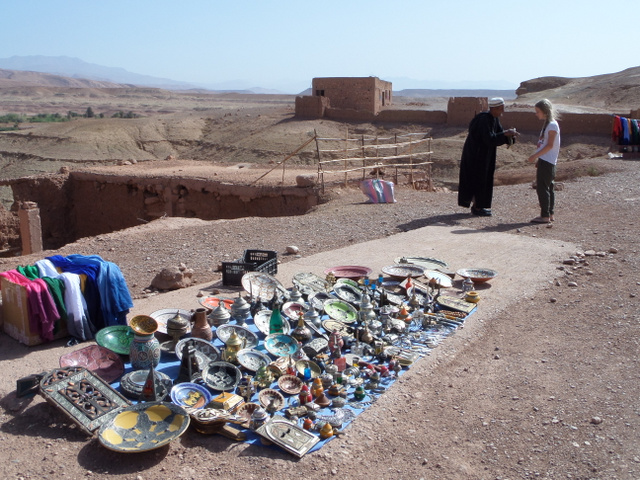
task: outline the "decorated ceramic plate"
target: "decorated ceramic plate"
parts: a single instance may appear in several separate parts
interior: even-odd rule
[[[256,372],[262,366],[267,367],[272,361],[270,357],[256,349],[249,348],[240,350],[237,354],[238,363],[243,367],[248,370],[252,372]]]
[[[486,282],[492,279],[497,276],[497,272],[493,270],[482,268],[468,268],[464,269],[461,269],[456,272],[458,276],[465,278],[469,278],[475,283],[481,283]]]
[[[135,370],[124,375],[120,381],[120,387],[124,394],[129,397],[135,399],[139,399],[149,374],[149,370]],[[155,373],[160,382],[166,389],[166,394],[168,394],[172,388],[173,382],[169,376],[157,370],[156,369]]]
[[[168,320],[178,315],[189,322],[187,329],[187,334],[191,332],[191,322],[192,312],[182,309],[175,308],[171,309],[163,309],[155,311],[149,315],[155,319],[158,324],[158,329],[157,331],[167,335],[167,329],[166,329]]]
[[[289,319],[298,321],[297,320],[299,317],[299,313],[304,314],[306,310],[305,306],[301,303],[297,302],[286,302],[282,307],[282,311]]]
[[[124,372],[124,363],[118,354],[104,347],[97,345],[90,345],[90,346],[62,355],[59,360],[60,367],[66,367],[77,366],[84,367],[100,377],[108,383],[111,383],[121,377]]]
[[[285,393],[291,395],[297,395],[301,390],[303,383],[301,379],[293,375],[286,374],[278,377],[278,385],[281,390]]]
[[[349,285],[354,288],[359,289],[360,287],[357,281],[350,278],[338,278],[334,284],[334,288],[339,285],[341,284],[345,284]]]
[[[362,293],[359,288],[353,286],[349,284],[343,283],[334,285],[334,292],[340,299],[353,305],[360,304],[362,300]]]
[[[284,407],[285,403],[285,400],[281,393],[273,389],[268,388],[260,391],[258,398],[261,405],[266,408],[272,405],[276,411]]]
[[[328,292],[331,288],[330,284],[324,279],[313,273],[309,272],[301,272],[294,275],[292,282],[300,291],[304,290],[300,287],[306,287],[310,289],[314,292]]]
[[[336,299],[329,299],[324,304],[324,310],[331,318],[347,324],[355,322],[357,318],[357,313],[356,308],[344,301]]]
[[[163,446],[169,443],[174,439],[180,437],[186,430],[190,422],[189,416],[183,408],[172,403],[154,402],[146,402],[127,407],[102,426],[98,435],[99,442],[106,448],[117,452],[134,453],[149,451]]]
[[[335,331],[339,333],[344,337],[349,337],[353,336],[353,329],[346,324],[336,320],[330,319],[322,321],[322,325],[323,327],[329,334]]]
[[[309,296],[308,299],[309,304],[315,309],[321,312],[324,310],[324,302],[329,299],[333,297],[327,293],[323,292],[319,292]]]
[[[300,349],[300,345],[296,339],[289,335],[281,334],[271,334],[266,337],[264,343],[265,349],[274,356],[281,357],[294,355]]]
[[[213,310],[219,306],[221,299],[217,297],[204,297],[199,299],[199,303],[204,307]],[[234,302],[234,299],[222,299],[225,309],[229,310]]]
[[[95,338],[97,344],[110,350],[118,354],[125,355],[129,355],[130,347],[134,337],[134,331],[127,325],[116,325],[112,326],[106,327],[98,331]]]
[[[337,266],[329,268],[324,271],[325,275],[332,274],[337,278],[346,278],[357,279],[368,276],[373,272],[369,267],[349,265],[347,266]]]
[[[381,269],[382,272],[387,275],[398,278],[417,277],[424,275],[424,268],[416,265],[408,264],[396,264],[394,265],[386,266]]]
[[[241,371],[231,363],[222,361],[209,363],[202,372],[202,377],[207,386],[215,390],[222,391],[230,391],[236,388],[242,377]]]
[[[253,320],[255,325],[261,333],[265,335],[269,335],[269,323],[272,311],[270,310],[262,310],[256,314]],[[283,333],[288,335],[291,331],[290,323],[283,317]]]
[[[234,331],[244,342],[244,348],[254,348],[258,346],[259,340],[256,334],[247,328],[239,325],[224,324],[217,327],[215,332],[217,336],[225,345]]]
[[[319,377],[321,375],[322,371],[318,364],[310,360],[299,360],[295,362],[295,367],[299,374],[304,377],[308,367],[309,373],[312,379]]]
[[[261,272],[247,272],[242,277],[241,282],[244,289],[249,293],[252,298],[260,298],[262,302],[270,301],[274,296],[277,291],[285,290],[279,281],[271,275]]]
[[[427,270],[434,270],[443,268],[444,269],[448,268],[448,264],[444,261],[439,259],[427,257],[415,256],[406,256],[402,257],[398,257],[393,261],[397,264],[411,264],[419,266]]]
[[[219,360],[221,356],[220,350],[211,343],[203,339],[191,337],[179,340],[175,347],[175,353],[179,360],[182,360],[184,346],[193,346],[195,349],[195,355],[200,369],[203,369],[210,362]]]
[[[433,270],[427,270],[424,275],[429,281],[431,283],[443,288],[449,288],[453,286],[453,280],[447,275],[441,272]]]
[[[236,411],[236,416],[244,419],[245,423],[241,424],[244,426],[249,424],[247,423],[250,422],[252,416],[256,409],[260,408],[259,404],[251,402],[241,404]]]
[[[186,382],[175,385],[171,390],[171,398],[174,403],[184,408],[199,409],[206,407],[212,401],[212,395],[205,387],[199,384]]]

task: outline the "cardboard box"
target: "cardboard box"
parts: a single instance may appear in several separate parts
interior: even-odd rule
[[[0,278],[0,285],[2,296],[2,309],[3,329],[5,333],[22,343],[28,346],[40,345],[43,342],[39,334],[31,331],[29,320],[27,295],[25,287],[15,284],[4,278]],[[54,340],[68,336],[68,332],[65,323],[59,320],[56,326]]]

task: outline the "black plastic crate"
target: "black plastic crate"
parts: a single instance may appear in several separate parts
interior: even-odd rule
[[[242,258],[235,262],[222,262],[223,285],[239,286],[243,275],[248,272],[255,271],[271,274],[277,274],[277,252],[273,251],[255,250],[245,250]]]

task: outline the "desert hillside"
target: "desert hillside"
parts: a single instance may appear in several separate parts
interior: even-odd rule
[[[516,92],[518,96],[517,102],[532,101],[539,98],[550,98],[554,103],[611,110],[616,113],[620,112],[628,114],[629,108],[634,109],[640,108],[640,67],[634,67],[619,72],[589,77],[576,78],[556,77],[542,77],[522,82]]]

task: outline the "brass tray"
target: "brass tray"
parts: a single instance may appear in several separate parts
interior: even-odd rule
[[[279,416],[275,416],[255,431],[260,435],[281,448],[299,458],[303,456],[307,453],[320,441],[319,437],[303,429],[297,425]]]

